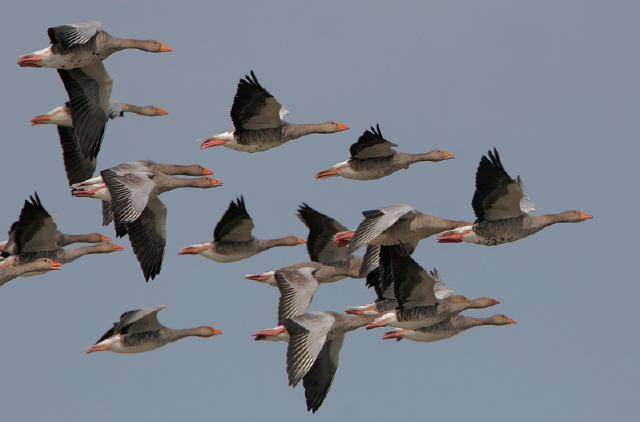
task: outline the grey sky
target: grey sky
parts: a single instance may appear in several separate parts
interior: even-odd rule
[[[200,257],[176,255],[181,247],[211,239],[213,227],[232,199],[243,193],[258,237],[306,236],[307,230],[293,215],[301,201],[355,229],[363,210],[403,202],[427,213],[451,219],[471,219],[475,169],[482,154],[496,145],[509,174],[521,175],[539,214],[576,209],[595,215],[592,221],[554,226],[530,238],[498,247],[438,244],[433,238],[423,241],[413,257],[424,267],[436,266],[447,283],[466,297],[491,296],[503,304],[467,314],[481,317],[503,312],[519,322],[511,327],[481,327],[435,344],[381,341],[382,330],[352,332],[345,340],[335,381],[315,420],[377,420],[415,416],[430,420],[630,420],[635,417],[638,397],[637,274],[637,177],[640,56],[638,50],[640,5],[625,1],[451,2],[134,2],[15,2],[3,15],[2,115],[4,143],[0,157],[3,179],[0,223],[6,227],[17,218],[23,201],[36,190],[63,232],[99,232],[114,237],[113,227],[100,228],[99,202],[69,196],[55,127],[29,125],[29,119],[62,104],[67,96],[54,69],[17,68],[16,57],[47,46],[46,27],[87,20],[103,20],[105,30],[116,36],[160,40],[174,49],[172,53],[119,52],[103,62],[114,79],[113,98],[137,105],[153,104],[169,111],[169,116],[153,118],[130,116],[109,123],[97,165],[101,169],[129,160],[146,159],[171,163],[199,163],[212,170],[225,186],[211,190],[180,190],[162,195],[168,210],[166,253],[162,272],[153,282],[145,283],[127,238],[118,240],[127,250],[109,255],[87,257],[46,276],[11,281],[0,289],[0,324],[2,336],[2,419],[7,421],[82,420],[268,420],[297,421],[307,417],[303,389],[287,387],[284,344],[254,343],[250,333],[275,325],[278,290],[245,280],[241,276],[307,260],[305,247],[275,249],[239,263],[219,264]],[[352,128],[334,135],[312,135],[263,153],[249,154],[218,148],[201,151],[195,139],[231,128],[229,112],[238,79],[253,69],[263,85],[291,112],[287,119],[299,123],[335,120]],[[456,154],[456,160],[419,164],[379,181],[315,180],[312,174],[347,158],[349,144],[375,122],[401,152],[423,152],[437,147]],[[125,310],[166,303],[159,320],[174,329],[205,324],[224,330],[223,337],[187,339],[143,355],[83,354]],[[319,288],[311,309],[338,311],[373,300],[362,281],[346,280]]]

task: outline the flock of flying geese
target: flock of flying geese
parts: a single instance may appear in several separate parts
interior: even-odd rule
[[[347,230],[342,224],[303,203],[298,210],[298,216],[310,230],[306,241],[295,236],[264,240],[252,236],[253,223],[242,196],[232,202],[213,230],[213,240],[183,248],[179,254],[197,254],[220,263],[245,259],[273,247],[306,244],[310,260],[245,278],[276,286],[280,291],[277,315],[278,326],[255,333],[255,340],[287,341],[287,373],[290,386],[303,382],[308,410],[315,412],[322,404],[334,378],[345,333],[358,328],[395,327],[382,338],[426,342],[443,340],[475,326],[515,324],[514,320],[502,314],[482,319],[461,315],[461,311],[498,305],[499,301],[485,297],[471,300],[447,287],[435,268],[428,272],[411,257],[420,240],[436,234],[440,243],[468,242],[491,246],[519,240],[555,223],[584,221],[593,217],[577,210],[533,217],[529,212],[536,210],[526,194],[520,177],[512,179],[505,170],[496,149],[481,158],[476,175],[476,189],[472,200],[475,222],[449,220],[427,215],[408,205],[393,205],[363,212],[364,219],[355,230]],[[223,184],[207,176],[213,173],[200,165],[168,165],[146,160],[124,163],[93,175],[107,120],[131,112],[152,117],[168,113],[154,106],[137,107],[110,99],[112,80],[101,61],[113,53],[130,47],[155,53],[173,51],[161,42],[117,38],[100,29],[102,23],[93,21],[49,28],[50,47],[18,58],[21,67],[56,67],[70,99],[66,104],[32,120],[33,125],[49,123],[57,126],[69,185],[73,196],[101,199],[104,226],[113,221],[117,238],[127,234],[146,280],[153,279],[161,269],[166,240],[166,208],[157,196],[172,189],[187,187],[207,189]],[[17,221],[10,228],[8,240],[0,243],[4,260],[0,261],[0,285],[18,276],[31,276],[53,270],[86,254],[115,252],[124,249],[100,234],[72,235],[61,233],[36,193],[26,201]],[[239,82],[230,115],[234,128],[202,140],[201,148],[221,146],[244,152],[262,152],[308,134],[327,134],[349,129],[341,123],[295,124],[283,121],[287,112],[261,84],[253,71]],[[350,148],[350,158],[316,174],[316,178],[339,177],[360,180],[379,179],[420,161],[440,161],[455,158],[452,154],[437,149],[420,155],[396,152],[377,126],[364,132]],[[174,331],[158,323],[157,312],[165,306],[153,306],[127,312],[86,353],[107,350],[122,353],[146,352],[187,336],[209,337],[223,332],[208,326]],[[375,302],[345,310],[348,315],[332,312],[306,312],[318,285],[347,278],[366,278],[366,285],[375,289]],[[71,250],[63,247],[76,241],[96,244]],[[367,247],[363,258],[352,254],[361,247]],[[175,175],[195,176],[181,179]]]

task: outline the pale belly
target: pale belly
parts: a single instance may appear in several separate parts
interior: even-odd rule
[[[446,339],[452,337],[455,333],[441,331],[439,332],[426,332],[420,331],[412,330],[404,333],[403,336],[404,338],[412,341],[421,342],[432,342]]]

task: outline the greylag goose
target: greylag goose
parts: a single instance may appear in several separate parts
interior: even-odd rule
[[[306,403],[308,411],[315,413],[322,404],[330,388],[338,366],[339,354],[346,333],[363,326],[372,320],[372,316],[360,315],[351,317],[332,312],[312,312],[293,317],[282,321],[290,336],[287,352],[287,373],[290,386],[296,386],[302,379],[305,390]]]
[[[346,277],[360,278],[360,268],[362,264],[362,258],[348,253],[345,248],[338,248],[332,240],[333,236],[337,233],[346,230],[344,226],[332,218],[321,213],[304,203],[298,209],[298,216],[309,229],[306,245],[310,259],[314,262],[337,268],[333,269],[316,267],[318,269],[316,277],[320,280],[330,278],[331,280],[325,282],[334,282]],[[275,270],[270,270],[258,275],[247,275],[245,278],[266,283],[275,286],[276,282],[274,276]],[[306,262],[280,269],[294,269],[314,264]]]
[[[55,108],[48,113],[43,115],[38,115],[31,120],[32,125],[51,124],[57,125],[60,143],[63,151],[63,159],[66,173],[70,185],[82,182],[92,177],[96,167],[96,158],[85,158],[81,149],[81,144],[75,136],[69,101],[62,106]],[[111,120],[124,115],[124,112],[131,112],[142,115],[149,116],[156,116],[169,114],[167,112],[157,107],[151,106],[135,106],[111,100],[110,102],[108,116]]]
[[[199,176],[213,175],[213,172],[197,164],[187,165],[162,164],[149,160],[142,160],[133,162],[125,162],[110,169],[120,175],[124,175],[130,172],[141,171],[150,171],[154,173],[162,173],[168,175],[176,175]],[[110,206],[111,196],[108,189],[101,176],[99,176],[70,185],[72,195],[78,197],[89,197],[102,200],[102,207],[103,225],[107,225],[112,219],[111,204]]]
[[[465,330],[475,327],[485,325],[495,325],[499,326],[517,323],[511,318],[501,314],[486,318],[474,318],[461,315],[456,315],[431,326],[414,329],[398,329],[386,332],[383,336],[383,339],[395,339],[399,341],[404,338],[414,341],[421,342],[432,342],[446,339],[454,336]]]
[[[271,248],[279,246],[296,246],[306,241],[293,235],[282,238],[265,240],[256,238],[252,235],[254,224],[246,209],[244,199],[241,195],[236,201],[232,201],[220,220],[215,227],[212,241],[191,245],[180,250],[178,254],[197,254],[217,262],[234,262],[247,258]]]
[[[373,126],[362,134],[356,143],[352,144],[350,148],[350,158],[327,169],[316,173],[315,178],[323,178],[339,176],[349,179],[362,180],[373,180],[387,176],[401,169],[408,169],[411,164],[427,161],[435,162],[455,158],[453,154],[437,149],[423,154],[410,154],[396,151],[391,148],[397,145],[384,138],[377,123],[375,129]]]
[[[234,129],[217,134],[205,139],[201,145],[202,149],[220,145],[242,152],[255,152],[264,151],[281,145],[287,142],[309,134],[327,134],[349,129],[346,125],[330,121],[319,124],[299,124],[287,123],[281,119],[288,113],[269,92],[260,85],[253,71],[238,82],[237,90],[231,110],[231,117]]]
[[[419,241],[432,235],[470,223],[463,221],[448,220],[425,214],[408,205],[392,205],[385,207],[366,211],[362,213],[365,218],[358,226],[355,231],[349,230],[337,233],[333,238],[338,248],[347,245],[347,252],[351,253],[361,247],[367,245],[367,249],[363,259],[360,275],[365,276],[378,266],[379,245],[393,245],[402,242],[411,254],[417,246]]]
[[[314,294],[320,284],[335,282],[348,276],[356,278],[359,272],[357,268],[349,270],[343,267],[328,266],[317,262],[307,262],[286,267],[272,272],[275,283],[280,292],[278,308],[278,323],[282,324],[282,320],[304,313],[310,305]],[[273,328],[260,331],[254,334],[255,340],[280,341],[287,341],[288,337],[283,324]],[[245,276],[245,278],[269,283],[269,279],[264,280],[259,276]]]
[[[488,156],[482,156],[476,174],[476,188],[472,201],[472,205],[477,221],[473,224],[466,224],[442,234],[438,238],[439,243],[454,243],[467,242],[490,246],[511,242],[527,237],[555,223],[575,223],[593,219],[591,215],[575,210],[567,211],[557,214],[548,214],[540,216],[534,216],[527,213],[536,210],[525,192],[522,182],[519,176],[514,181],[503,168],[498,151],[494,148],[493,152],[489,151]]]
[[[149,170],[125,172],[119,167],[104,170],[100,172],[103,181],[106,185],[111,199],[111,209],[117,236],[121,237],[128,233],[133,250],[140,264],[145,280],[154,279],[161,269],[166,239],[166,219],[167,209],[157,196],[161,194],[178,188],[187,187],[206,189],[221,186],[221,182],[212,178],[204,177],[188,179],[179,178],[159,172]]]
[[[25,264],[17,265],[2,266],[2,261],[0,261],[0,286],[1,286],[17,277],[24,275],[28,273],[38,274],[54,270],[59,270],[62,264],[54,261],[48,258],[40,258],[36,260]]]
[[[99,339],[95,344],[84,352],[88,354],[93,352],[106,350],[117,353],[138,353],[153,350],[180,339],[188,336],[207,337],[223,334],[220,330],[207,326],[185,329],[171,329],[159,323],[157,319],[157,312],[165,307],[165,305],[159,305],[126,312],[121,315],[120,320]]]
[[[80,234],[75,235],[63,233],[57,230],[55,236],[55,241],[58,246],[63,247],[75,243],[96,243],[109,242],[112,240],[107,236],[105,236],[98,233]],[[9,230],[9,239],[6,240],[0,243],[0,255],[5,257],[15,253],[16,249],[15,238],[15,229],[18,223],[16,220]]]
[[[125,39],[112,36],[101,29],[102,23],[98,21],[90,21],[48,28],[47,32],[51,43],[47,48],[28,54],[19,57],[17,64],[21,67],[45,67],[61,69],[73,69],[83,67],[97,63],[118,51],[125,49],[133,48],[151,52],[168,52],[173,50],[164,44],[154,40],[145,40]]]
[[[385,291],[387,284],[394,283],[394,295],[398,303],[398,307],[391,311],[386,313],[367,325],[367,329],[390,325],[395,327],[412,329],[432,325],[470,308],[483,308],[499,304],[496,300],[488,298],[481,298],[472,301],[460,296],[442,300],[438,300],[435,295],[434,288],[436,280],[432,277],[416,262],[409,255],[403,246],[400,244],[381,248],[380,258],[381,290]]]
[[[395,286],[392,280],[386,280],[380,276],[381,267],[377,267],[366,276],[366,286],[374,288],[377,297],[375,302],[346,309],[344,313],[358,315],[362,314],[369,315],[381,315],[395,309],[398,305],[394,292]],[[434,289],[434,295],[438,301],[446,300],[449,301],[468,302],[469,299],[461,295],[454,295],[454,291],[441,279],[436,268],[428,273],[435,280]],[[381,246],[381,248],[386,248],[390,246]]]
[[[39,197],[36,192],[30,199],[26,200],[18,220],[12,227],[14,247],[13,255],[2,261],[2,266],[15,265],[27,263],[43,257],[53,259],[63,264],[71,262],[86,254],[107,253],[118,251],[124,249],[120,246],[107,242],[102,242],[95,245],[77,248],[72,250],[64,249],[57,243],[57,239],[73,240],[58,234],[57,227],[51,216],[43,206]]]
[[[352,252],[365,245],[393,245],[399,243],[415,248],[419,241],[432,235],[464,225],[469,222],[449,220],[428,215],[416,210],[411,205],[394,205],[366,211],[362,213],[365,218],[359,225],[355,231],[345,231],[338,233],[334,236],[334,242],[340,247],[347,245],[347,251]]]

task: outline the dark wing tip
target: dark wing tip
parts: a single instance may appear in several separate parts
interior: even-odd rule
[[[232,207],[238,211],[239,212],[244,214],[248,214],[247,210],[246,209],[245,201],[243,195],[239,195],[241,196],[237,197],[236,201],[231,201],[230,205],[230,209]]]
[[[378,209],[375,209],[371,210],[366,210],[362,212],[363,216],[366,218],[378,218],[383,216],[384,214],[385,213]]]
[[[372,131],[374,135],[382,139],[384,139],[383,135],[381,133],[380,126],[379,128],[379,123],[376,123],[376,127],[375,129],[372,125],[371,130]]]

